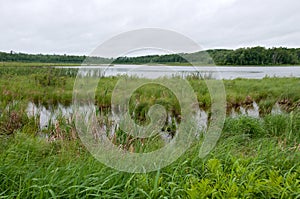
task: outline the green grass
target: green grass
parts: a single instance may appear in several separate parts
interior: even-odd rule
[[[80,142],[80,140],[60,140],[49,142],[37,136],[30,135],[23,129],[16,130],[12,137],[2,137],[0,155],[0,198],[136,198],[204,198],[208,197],[227,198],[233,197],[240,198],[300,198],[300,149],[299,145],[300,139],[300,126],[298,121],[299,113],[285,115],[269,115],[262,119],[255,119],[247,117],[227,118],[222,136],[214,150],[204,160],[198,157],[199,146],[196,142],[180,159],[160,171],[143,174],[131,174],[117,171],[107,167],[94,159]],[[269,129],[270,124],[274,129]]]
[[[79,66],[82,64],[70,63],[42,63],[32,62],[34,63],[28,62],[0,62],[0,67],[43,67],[60,66]]]
[[[15,67],[17,68],[0,68],[0,101],[23,100],[28,100],[45,104],[51,105],[59,103],[67,105],[72,101],[72,97],[73,87],[77,70],[73,69],[34,68]],[[277,102],[282,102],[282,106],[289,111],[298,106],[300,97],[300,87],[298,86],[300,82],[300,78],[265,78],[260,80],[243,79],[227,80],[223,81],[225,86],[228,108],[237,107],[245,103],[247,97],[253,101],[255,101],[260,105],[262,114],[269,113],[272,106]],[[108,77],[100,79],[96,94],[96,102],[99,107],[110,107],[111,95],[115,85],[118,81],[118,77]],[[166,104],[170,104],[176,108],[176,100],[160,94],[164,91],[154,86],[148,86],[143,89],[139,89],[133,97],[144,103],[149,102],[149,97],[154,93],[155,100],[161,101]],[[196,93],[201,108],[208,110],[211,105],[211,101],[205,81],[198,77],[192,76],[187,79]]]
[[[227,117],[225,123],[222,134],[214,150],[204,160],[198,157],[201,142],[196,139],[191,148],[181,157],[170,165],[156,172],[141,174],[132,174],[118,171],[110,168],[100,163],[90,154],[77,136],[74,121],[69,121],[61,115],[56,115],[56,124],[49,123],[48,128],[41,130],[38,123],[40,118],[28,117],[25,112],[28,101],[53,106],[58,103],[67,105],[71,103],[76,70],[57,69],[38,67],[4,67],[0,68],[0,198],[300,198],[300,114],[298,105],[300,97],[299,78],[265,78],[261,80],[248,80],[240,79],[224,81],[227,95],[227,104],[229,108],[246,104],[246,100],[255,101],[260,105],[261,118],[253,118],[245,116],[240,116],[236,118]],[[147,123],[147,112],[150,106],[157,103],[165,106],[174,117],[178,116],[180,108],[176,99],[168,89],[151,84],[137,89],[131,97],[130,103],[131,111],[136,113],[138,121]],[[135,152],[149,152],[161,147],[163,143],[159,138],[148,139],[144,141],[137,139],[133,140],[121,131],[117,131],[116,139],[111,141],[117,145],[123,144],[125,150],[130,150],[130,145],[134,146]],[[99,108],[103,110],[108,109],[113,89],[119,77],[108,77],[100,79],[97,90],[96,101]],[[188,80],[195,91],[201,108],[209,109],[211,101],[204,81],[192,75]],[[277,115],[270,114],[270,109],[277,101],[288,112]],[[134,105],[138,100],[139,106]]]

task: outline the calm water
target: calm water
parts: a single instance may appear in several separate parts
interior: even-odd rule
[[[251,78],[258,79],[263,78],[267,76],[272,77],[300,77],[300,66],[296,67],[210,67],[173,66],[173,67],[166,66],[132,65],[115,65],[110,67],[104,66],[78,66],[62,67],[65,68],[81,68],[80,73],[84,74],[90,71],[100,73],[105,76],[112,76],[124,74],[133,75],[140,77],[156,78],[157,77],[177,75],[185,76],[196,72],[197,73],[203,76],[207,76],[219,79]],[[73,112],[72,107],[67,107],[60,105],[56,108],[52,109],[47,109],[43,106],[38,106],[29,102],[27,110],[28,115],[33,116],[40,115],[40,128],[46,128],[51,123],[55,123],[57,115],[70,119],[72,118]],[[229,116],[234,117],[240,115],[246,115],[257,118],[259,117],[259,106],[254,102],[253,104],[253,108],[247,110],[242,107],[237,111],[233,109]],[[197,113],[196,119],[202,128],[206,129],[207,115],[202,109],[201,113]],[[281,112],[280,107],[276,104],[275,104],[272,111],[273,114],[280,114]]]
[[[101,74],[105,76],[112,76],[124,74],[130,75],[134,75],[140,77],[156,78],[157,77],[177,75],[181,76],[185,76],[194,73],[200,74],[202,76],[207,76],[218,79],[225,79],[246,78],[259,79],[263,78],[267,76],[272,77],[300,77],[300,66],[286,67],[280,67],[276,66],[272,67],[246,67],[242,66],[228,67],[211,67],[213,66],[205,67],[179,66],[168,66],[134,65],[116,65],[112,66],[71,66],[67,68],[76,68],[85,69],[83,72],[87,70],[90,71],[101,70]]]
[[[27,112],[28,116],[32,116],[36,117],[39,116],[39,125],[41,129],[46,128],[50,125],[55,123],[57,119],[57,117],[63,117],[69,120],[70,121],[72,120],[74,111],[72,106],[64,106],[60,104],[56,107],[55,108],[53,107],[47,108],[41,105],[37,106],[37,105],[31,102],[29,102],[27,108]],[[253,101],[253,105],[250,109],[246,109],[242,106],[237,110],[233,108],[232,109],[228,116],[232,117],[236,117],[240,115],[244,115],[249,116],[255,118],[259,118],[259,107],[257,103]],[[195,119],[199,125],[199,129],[204,130],[207,128],[208,115],[207,114],[204,110],[200,109],[195,115]],[[274,114],[280,114],[284,113],[284,112],[280,107],[278,103],[276,103],[273,107],[271,113]],[[111,116],[114,121],[118,116],[118,113],[117,113],[112,110]],[[169,116],[168,120],[172,119]]]

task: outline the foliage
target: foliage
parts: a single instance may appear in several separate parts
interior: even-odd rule
[[[69,64],[110,64],[110,63],[117,64],[160,64],[183,65],[197,64],[202,65],[214,65],[212,64],[221,65],[254,65],[258,66],[265,65],[295,65],[300,64],[300,48],[287,48],[283,47],[275,48],[258,47],[240,48],[235,50],[219,49],[209,50],[192,53],[160,55],[153,55],[134,57],[119,57],[114,59],[110,58],[93,57],[83,56],[59,55],[44,55],[40,54],[34,55],[30,54],[10,52],[11,53],[0,52],[0,60],[5,66],[5,62],[18,62],[51,63],[55,64],[59,63],[64,64],[68,63]]]
[[[290,49],[282,47],[276,48],[271,48],[267,49],[263,47],[257,47],[245,48],[241,48],[234,50],[219,49],[203,51],[187,54],[156,55],[136,57],[120,57],[114,60],[114,63],[119,64],[139,64],[156,63],[161,64],[176,63],[180,65],[183,63],[189,65],[188,61],[189,62],[195,64],[206,65],[210,65],[214,64],[219,65],[252,65],[256,66],[269,65],[293,65],[300,64],[300,49],[296,48],[290,48]]]
[[[68,139],[49,141],[40,137],[34,137],[28,134],[24,129],[16,133],[14,137],[6,139],[0,139],[0,174],[1,178],[0,187],[0,196],[6,198],[120,198],[246,198],[296,198],[300,196],[300,183],[299,179],[300,167],[300,148],[295,146],[292,138],[286,137],[287,141],[285,145],[281,145],[280,138],[272,136],[273,129],[268,129],[270,122],[275,124],[278,119],[271,115],[264,119],[266,125],[262,122],[257,122],[249,118],[237,118],[252,124],[251,128],[260,129],[271,134],[262,134],[256,136],[257,131],[253,131],[254,136],[241,138],[243,131],[237,131],[233,136],[230,129],[236,125],[228,120],[222,136],[216,147],[207,158],[201,159],[198,156],[199,145],[196,143],[179,159],[167,167],[155,172],[140,174],[131,174],[117,171],[97,162],[77,139],[69,140]],[[296,116],[288,115],[283,120],[288,123]],[[287,129],[280,132],[276,131],[276,135],[281,136],[288,134]],[[68,131],[68,126],[61,125],[60,129]],[[153,146],[153,143],[145,143]]]
[[[54,122],[50,122],[47,128],[43,129],[39,128],[39,115],[30,118],[25,111],[26,104],[31,101],[52,106],[59,103],[66,104],[70,103],[72,99],[72,92],[76,71],[67,69],[40,68],[2,67],[0,73],[0,198],[300,198],[300,118],[299,107],[300,91],[298,87],[299,78],[267,78],[260,80],[248,80],[240,79],[224,81],[227,94],[228,105],[243,104],[248,95],[262,106],[265,113],[259,118],[244,116],[233,118],[227,116],[222,134],[215,148],[206,158],[200,159],[198,155],[200,144],[196,137],[192,147],[181,157],[170,165],[156,172],[141,174],[131,174],[114,170],[100,163],[87,151],[78,138],[74,121],[59,114],[55,118]],[[180,108],[177,101],[168,89],[162,88],[156,89],[153,84],[137,89],[132,96],[130,104],[130,111],[138,116],[135,120],[144,120],[146,112],[152,104],[158,103],[166,107],[169,112],[174,109],[174,116],[178,115]],[[134,139],[118,129],[111,141],[126,152],[149,152],[160,148],[165,144],[159,136],[148,140]],[[110,106],[111,93],[119,77],[107,77],[100,79],[97,90],[96,101],[101,111]],[[192,77],[187,79],[195,90],[200,103],[200,107],[210,107],[210,97],[204,81],[200,78]],[[273,114],[266,110],[275,102],[288,106],[292,108],[289,112],[280,114]],[[174,131],[174,121],[166,127],[166,131]],[[139,101],[139,106],[135,106],[135,101]]]
[[[19,130],[23,127],[28,123],[29,119],[26,114],[24,108],[25,110],[24,104],[23,104],[19,102],[12,102],[14,103],[10,103],[1,111],[0,112],[0,134],[10,135],[14,133],[18,130]]]
[[[37,63],[58,63],[62,64],[67,63],[72,64],[70,63],[76,64],[80,64],[84,62],[84,61],[90,63],[98,64],[109,63],[113,60],[99,57],[97,57],[77,56],[73,55],[52,55],[34,54],[16,53],[12,51],[10,53],[0,52],[0,62],[5,62],[12,62]]]

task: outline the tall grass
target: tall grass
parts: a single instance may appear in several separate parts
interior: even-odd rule
[[[72,98],[72,92],[75,76],[62,70],[44,69],[43,68],[31,71],[1,68],[0,91],[0,198],[300,198],[300,115],[298,105],[300,97],[298,85],[299,78],[266,78],[262,80],[244,80],[240,79],[224,81],[226,89],[228,107],[241,106],[250,99],[259,103],[262,113],[260,118],[254,118],[246,116],[239,116],[235,118],[227,117],[221,137],[213,151],[204,160],[198,157],[201,142],[195,138],[195,143],[184,155],[167,167],[155,172],[140,174],[131,174],[111,169],[95,160],[78,138],[73,121],[66,118],[61,114],[57,115],[54,122],[50,122],[47,128],[41,129],[38,123],[39,117],[31,117],[26,114],[25,106],[29,100],[46,105],[70,103]],[[163,105],[176,116],[181,111],[177,101],[166,88],[157,89],[152,85],[136,90],[131,99],[130,110],[140,117],[134,118],[142,122],[148,118],[144,115],[152,104],[159,103]],[[148,152],[161,147],[161,142],[157,137],[149,140],[133,140],[121,131],[116,131],[116,139],[111,141],[117,145],[123,144],[123,149],[132,152]],[[97,90],[96,101],[101,113],[110,107],[110,100],[112,91],[118,79],[114,77],[101,78]],[[194,77],[189,80],[197,95],[201,108],[210,109],[210,97],[204,81]],[[275,115],[270,113],[270,108],[275,101],[291,108],[286,113]],[[165,128],[173,132],[175,127],[171,124]],[[135,150],[131,151],[130,147],[133,143]],[[137,148],[144,144],[145,148]],[[139,107],[134,103],[138,101]]]
[[[69,105],[72,100],[73,87],[77,71],[77,69],[58,69],[43,67],[2,67],[0,70],[0,101],[24,100],[28,100],[46,105],[60,104]],[[260,105],[260,111],[261,115],[270,113],[273,106],[277,102],[288,111],[292,111],[299,106],[300,90],[298,86],[300,78],[265,78],[260,80],[243,79],[227,80],[223,81],[225,86],[227,98],[227,104],[228,110],[244,105],[249,99]],[[169,91],[165,92],[164,89],[153,86],[149,86],[138,89],[133,97],[148,104],[152,100],[161,102],[174,110],[174,114],[180,112],[176,98],[170,98]],[[117,82],[119,77],[106,77],[100,79],[96,92],[96,96],[95,101],[100,108],[106,108],[111,106],[111,98],[112,92]],[[211,106],[211,99],[205,82],[202,77],[186,77],[194,90],[199,102],[199,106],[205,110],[209,110]],[[168,93],[162,96],[162,92]],[[154,99],[150,99],[153,95]]]
[[[227,118],[222,136],[214,150],[204,160],[198,157],[199,146],[197,142],[178,160],[160,171],[143,174],[132,174],[116,171],[96,161],[85,148],[78,139],[58,139],[51,141],[28,132],[23,128],[16,130],[12,136],[0,139],[1,143],[0,162],[0,198],[7,198],[136,198],[205,198],[209,197],[226,198],[296,198],[300,196],[300,145],[300,128],[299,121],[300,113],[295,112],[285,115],[268,115],[261,119],[256,119],[244,116],[233,118]],[[70,132],[70,125],[60,120],[60,127],[63,132]],[[156,143],[145,143],[151,145]]]

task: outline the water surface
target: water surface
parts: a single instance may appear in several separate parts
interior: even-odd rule
[[[250,66],[252,67],[238,66],[231,67],[225,66],[220,66],[216,67],[212,66],[175,66],[153,65],[118,65],[108,66],[100,65],[98,66],[78,66],[62,67],[65,68],[72,68],[87,69],[83,71],[95,71],[100,70],[103,76],[113,76],[125,74],[130,75],[141,77],[155,78],[165,76],[173,76],[175,75],[184,76],[192,74],[197,74],[203,76],[207,76],[211,78],[222,79],[234,79],[239,78],[256,79],[260,79],[266,77],[300,77],[300,66],[281,66],[283,67],[275,66],[264,67],[258,66]]]

